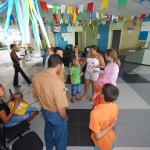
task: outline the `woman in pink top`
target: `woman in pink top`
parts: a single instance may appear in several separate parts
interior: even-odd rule
[[[100,76],[105,76],[107,78],[108,82],[109,83],[110,83],[116,86],[116,81],[118,77],[119,69],[119,68],[121,64],[121,63],[117,55],[117,51],[114,49],[108,49],[106,52],[105,57],[108,62],[109,60],[109,62],[106,66],[103,72],[101,70],[100,72]]]

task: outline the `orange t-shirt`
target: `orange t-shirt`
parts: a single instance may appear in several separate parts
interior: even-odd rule
[[[89,128],[92,130],[91,137],[96,147],[100,148],[102,150],[110,150],[112,149],[112,145],[115,140],[115,135],[113,130],[112,129],[108,131],[106,135],[104,135],[101,139],[97,140],[96,139],[94,135],[94,133],[98,133],[102,130],[107,128],[108,126],[112,124],[115,119],[117,119],[118,111],[118,107],[116,103],[108,103],[106,104],[101,104],[99,105],[91,111],[90,118],[90,123]]]

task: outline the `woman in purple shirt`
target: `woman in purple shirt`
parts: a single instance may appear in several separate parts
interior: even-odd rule
[[[106,52],[105,56],[106,60],[107,61],[109,62],[106,66],[104,70],[105,71],[100,71],[100,76],[105,76],[107,78],[108,82],[109,83],[110,83],[116,86],[116,81],[118,77],[119,69],[119,68],[121,64],[121,63],[118,57],[117,52],[115,49],[108,49]]]

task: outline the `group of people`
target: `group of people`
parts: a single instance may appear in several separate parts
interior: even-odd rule
[[[118,108],[115,102],[119,95],[119,91],[116,86],[116,82],[119,72],[119,68],[121,64],[115,49],[108,49],[105,54],[106,61],[108,62],[105,68],[105,62],[103,57],[100,53],[100,51],[96,45],[92,45],[89,52],[86,56],[84,61],[81,62],[79,57],[78,50],[79,50],[78,45],[74,47],[75,52],[75,56],[72,60],[68,69],[71,83],[71,102],[74,104],[75,100],[80,101],[85,99],[88,95],[88,90],[91,83],[92,88],[92,92],[90,95],[93,104],[92,109],[90,116],[90,120],[89,127],[91,130],[91,137],[95,145],[95,149],[104,150],[111,150],[115,139],[115,135],[113,129],[117,122]],[[66,77],[64,73],[63,56],[63,50],[59,47],[52,48],[48,48],[48,55],[46,59],[45,64],[44,71],[38,73],[33,77],[32,82],[24,76],[28,84],[32,84],[33,94],[36,98],[40,101],[42,108],[41,112],[45,118],[45,134],[46,150],[52,150],[55,144],[57,150],[66,150],[67,145],[68,125],[68,117],[66,111],[67,107],[69,106],[68,99],[66,94],[68,90],[65,86]],[[27,119],[29,121],[35,117],[38,113],[37,109],[29,106],[23,111],[24,113],[20,115],[14,113],[18,107],[21,107],[21,104],[24,103],[22,93],[15,93],[13,96],[13,101],[10,99],[8,103],[4,103],[1,99],[0,102],[0,119],[4,126],[8,127],[14,125],[12,123],[14,118],[20,120],[16,124],[23,120]],[[16,77],[20,71],[19,60],[18,56],[15,53],[16,47],[15,45],[11,45],[12,52],[11,57],[14,64],[15,71],[14,86],[19,86]],[[85,80],[84,89],[84,93],[82,97],[80,97],[81,89],[81,76],[84,76]],[[5,97],[5,90],[3,86],[4,85],[0,85],[0,97]],[[86,64],[86,70],[84,74],[82,70],[85,66]],[[6,105],[12,101],[13,104]],[[100,70],[104,68],[104,71]]]

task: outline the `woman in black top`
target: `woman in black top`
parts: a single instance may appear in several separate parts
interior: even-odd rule
[[[18,100],[14,101],[14,106],[11,112],[7,104],[11,101],[12,101],[12,98],[10,98],[10,100],[5,103],[1,98],[4,97],[5,97],[6,93],[4,86],[0,84],[0,119],[0,123],[2,123],[2,125],[6,127],[10,127],[16,125],[25,120],[29,121],[28,122],[32,120],[38,113],[37,111],[34,111],[29,114],[30,113],[26,113],[23,115],[22,116],[14,115],[15,110],[17,109],[20,104],[20,101]]]
[[[16,49],[17,49],[15,44],[11,44],[10,47],[11,50],[12,48],[12,52],[10,54],[11,58],[13,62],[13,67],[14,65],[15,72],[13,84],[14,87],[20,87],[22,86],[18,84],[18,73],[20,72],[21,73],[23,77],[29,85],[32,84],[31,80],[28,78],[21,68],[19,62],[21,60],[16,54]]]

